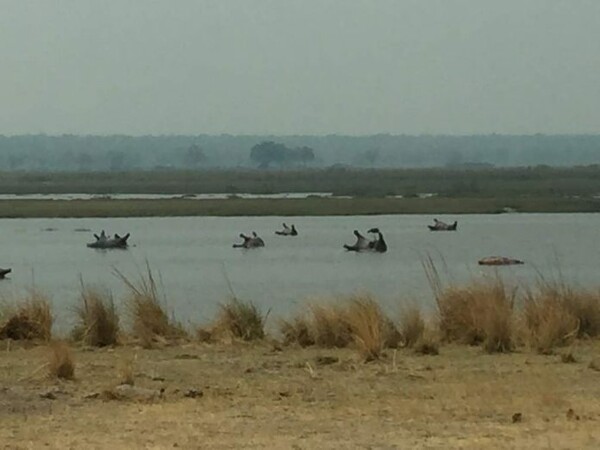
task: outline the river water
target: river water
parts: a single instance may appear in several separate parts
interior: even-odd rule
[[[586,286],[598,285],[600,214],[505,214],[485,215],[435,216],[448,222],[458,220],[458,232],[429,232],[426,225],[433,222],[433,215],[317,217],[236,217],[64,219],[0,219],[1,237],[0,267],[12,267],[13,273],[0,282],[0,297],[9,302],[33,287],[50,294],[59,328],[69,326],[73,318],[70,309],[77,303],[80,277],[88,284],[111,289],[120,308],[125,290],[123,282],[113,274],[116,269],[135,281],[149,263],[161,285],[169,310],[182,322],[200,322],[211,317],[220,303],[233,293],[240,298],[253,301],[276,316],[284,316],[303,307],[309,298],[342,295],[359,291],[373,293],[390,312],[394,313],[402,302],[411,301],[431,307],[434,300],[421,262],[428,256],[432,257],[444,279],[459,282],[496,270],[512,282],[523,283],[535,280],[539,275],[556,278],[559,274],[567,281]],[[354,243],[353,229],[365,233],[370,227],[380,227],[390,248],[386,254],[358,254],[346,252],[341,245]],[[108,233],[131,234],[129,250],[90,250],[85,244],[94,240],[92,233],[104,229]],[[477,260],[490,254],[524,259],[525,265],[494,269],[477,265]],[[239,233],[254,230],[266,241],[264,248],[250,250],[234,249],[231,244],[240,241]],[[283,221],[296,224],[300,236],[283,238],[274,234]]]

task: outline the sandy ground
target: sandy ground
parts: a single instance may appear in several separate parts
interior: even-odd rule
[[[480,349],[461,346],[443,346],[439,356],[418,356],[408,350],[388,351],[384,360],[363,364],[352,350],[278,348],[270,344],[242,344],[220,345],[188,344],[151,350],[128,347],[96,350],[82,349],[75,350],[76,378],[73,382],[49,379],[45,365],[48,355],[47,347],[3,348],[0,354],[0,448],[114,449],[119,448],[276,448],[309,449],[346,448],[600,448],[600,342],[586,342],[572,349],[577,362],[563,363],[559,355],[541,356],[525,351],[508,355],[485,355]],[[117,387],[126,376],[133,376],[134,386]]]

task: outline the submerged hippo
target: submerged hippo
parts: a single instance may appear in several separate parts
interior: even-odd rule
[[[115,234],[113,238],[109,238],[103,229],[100,236],[94,234],[96,241],[92,243],[88,243],[87,247],[91,248],[102,249],[112,249],[117,248],[122,249],[127,248],[128,244],[127,241],[131,234],[129,233],[122,237],[117,234]]]
[[[11,268],[5,269],[0,268],[0,279],[4,279],[6,275],[12,272],[12,270]]]
[[[243,242],[238,244],[233,244],[233,248],[243,248],[248,249],[262,247],[266,246],[262,238],[260,238],[253,230],[252,236],[248,236],[242,233],[241,232],[240,236],[243,240]]]
[[[377,238],[370,240],[364,237],[358,230],[354,230],[353,232],[357,239],[356,243],[353,245],[349,245],[345,244],[344,248],[349,251],[362,252],[372,252],[383,253],[387,251],[387,245],[383,237],[383,235],[378,228],[372,228],[367,232],[377,234]]]
[[[448,224],[442,221],[440,221],[436,219],[434,219],[434,225],[428,225],[429,230],[432,231],[456,231],[457,229],[457,221],[456,221],[452,224]]]
[[[291,225],[291,228],[286,225],[288,224],[284,223],[283,224],[283,230],[281,231],[275,231],[275,234],[283,236],[297,236],[298,234],[294,224]]]
[[[377,235],[376,239],[370,241],[369,246],[372,250],[379,253],[383,253],[387,251],[387,245],[384,239],[383,235],[378,228],[372,228],[367,232],[372,233]]]

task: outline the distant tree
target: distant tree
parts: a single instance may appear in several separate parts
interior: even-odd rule
[[[300,148],[295,149],[295,153],[296,152],[298,156],[298,160],[304,165],[305,165],[314,161],[315,159],[314,149],[305,146]]]
[[[184,166],[187,168],[196,168],[202,165],[207,159],[205,154],[202,148],[196,144],[192,144],[187,150],[184,155],[183,160]]]
[[[283,144],[270,141],[265,141],[261,143],[253,146],[250,153],[250,159],[259,165],[260,168],[268,168],[272,163],[281,164],[286,158],[286,153],[288,152],[288,148]]]
[[[260,168],[266,168],[273,164],[281,166],[285,166],[297,164],[301,164],[305,165],[315,160],[314,149],[305,146],[291,149],[283,144],[270,141],[266,141],[252,147],[250,155],[250,159],[254,162],[258,164]]]

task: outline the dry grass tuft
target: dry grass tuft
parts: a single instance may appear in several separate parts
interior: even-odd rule
[[[195,336],[196,334],[196,340],[203,343],[209,343],[213,342],[213,330],[208,327],[200,326],[196,328]]]
[[[185,337],[186,333],[182,326],[169,318],[159,296],[157,284],[148,264],[146,276],[142,275],[137,283],[130,280],[116,269],[115,273],[125,284],[129,290],[129,294],[126,301],[132,324],[132,333],[133,337],[139,339],[143,347],[150,348],[158,342],[163,342],[173,339],[177,339]]]
[[[57,378],[71,380],[74,378],[75,369],[75,365],[69,346],[64,342],[52,342],[49,347],[50,352],[49,356],[48,373],[51,378]]]
[[[346,312],[343,304],[332,304],[324,305],[312,304],[310,307],[310,325],[315,345],[327,348],[341,348],[346,347],[353,342],[352,331],[346,319]]]
[[[423,355],[439,355],[439,341],[432,337],[424,335],[417,341],[413,347],[415,353]]]
[[[412,348],[422,337],[425,330],[425,322],[420,309],[416,306],[413,305],[404,309],[400,317],[399,327],[402,340],[405,347]]]
[[[303,312],[296,316],[290,319],[280,319],[278,322],[279,331],[282,337],[282,344],[287,345],[297,344],[302,347],[306,347],[314,345],[326,348],[341,348],[346,347],[352,342],[352,338],[350,329],[344,318],[344,308],[339,304],[318,304],[315,302],[308,305],[308,312]]]
[[[119,385],[128,385],[133,386],[135,381],[135,364],[134,359],[126,359],[121,361],[117,367],[117,376]]]
[[[489,352],[502,352],[511,351],[514,346],[514,316],[513,309],[516,291],[508,290],[501,278],[476,280],[465,286],[451,286],[438,292],[436,298],[439,320],[439,329],[444,340],[472,345],[484,344],[484,349]]]
[[[0,328],[0,339],[27,340],[40,340],[47,341],[51,340],[53,319],[49,299],[38,291],[32,290],[26,299],[21,302],[16,306],[5,311],[3,315],[3,322]]]
[[[207,332],[211,336],[210,341],[224,336],[235,339],[240,339],[246,341],[250,341],[264,339],[265,335],[264,326],[269,313],[263,314],[257,306],[251,302],[245,302],[233,297],[226,303],[221,305],[219,313],[212,326],[208,329],[204,328],[200,328],[197,333],[198,337],[205,336]]]
[[[72,332],[72,336],[77,340],[82,341],[91,346],[103,347],[117,344],[119,331],[119,319],[114,304],[112,296],[109,292],[102,292],[96,289],[87,288],[82,284],[81,295],[80,293],[81,304],[76,307],[75,311],[78,317],[79,323]]]
[[[429,324],[424,324],[424,328],[420,336],[412,346],[413,351],[417,354],[424,355],[439,355],[440,341],[439,330],[436,328],[432,328]]]
[[[342,348],[354,345],[366,360],[371,360],[379,358],[383,348],[397,347],[401,339],[400,334],[393,323],[382,311],[378,304],[371,296],[363,294],[351,296],[334,303],[318,304],[313,302],[309,307],[307,312],[288,320],[281,320],[278,325],[285,345],[297,344],[303,347],[314,345],[326,348]]]
[[[236,339],[240,339],[246,341],[260,340],[265,338],[265,333],[264,328],[269,312],[263,314],[255,304],[251,302],[245,302],[233,297],[226,303],[220,305],[220,309],[215,319],[207,325],[196,328],[196,340],[207,343],[222,341],[229,342]]]
[[[526,330],[526,339],[529,345],[539,353],[544,354],[552,354],[554,347],[569,345],[579,333],[580,321],[571,308],[575,301],[570,289],[565,290],[561,285],[544,283],[540,285],[535,292],[529,291],[525,297],[523,308],[523,317]]]
[[[309,321],[303,316],[298,316],[288,320],[280,319],[279,324],[279,329],[282,336],[284,345],[298,344],[302,347],[307,347],[315,344]]]
[[[600,292],[587,292],[583,291],[576,295],[569,304],[569,309],[573,315],[577,318],[579,326],[578,331],[578,337],[596,337],[600,336]]]
[[[495,294],[483,317],[483,328],[485,339],[483,343],[484,350],[489,353],[500,353],[511,352],[515,346],[515,334],[514,313],[513,309],[514,305],[514,290],[512,294],[507,293],[504,285],[501,284],[496,287]]]
[[[526,339],[530,346],[540,353],[545,354],[552,354],[553,348],[570,344],[575,338],[596,337],[600,335],[600,292],[574,288],[561,281],[547,281],[541,278],[536,289],[528,292],[525,298],[523,312]]]
[[[385,316],[378,304],[373,298],[367,295],[355,296],[349,300],[344,319],[347,323],[354,342],[363,358],[367,361],[379,359],[387,341],[386,333],[389,332],[389,321]]]
[[[392,348],[397,349],[402,345],[403,341],[403,337],[397,326],[395,324],[387,315],[384,319],[384,330],[385,342],[384,346],[387,348]]]
[[[586,337],[596,337],[600,335],[600,292],[596,291],[589,291],[572,287],[563,282],[545,282],[541,281],[539,286],[539,290],[544,296],[556,298],[563,308],[571,315],[576,318],[578,324],[577,333],[577,337],[581,338]]]

